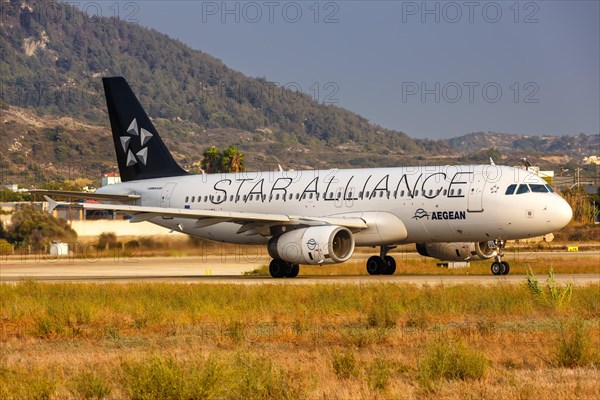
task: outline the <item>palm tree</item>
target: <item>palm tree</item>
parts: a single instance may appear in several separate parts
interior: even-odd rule
[[[223,172],[241,172],[245,170],[244,159],[244,154],[240,152],[236,146],[232,145],[223,152],[222,159],[221,163]]]

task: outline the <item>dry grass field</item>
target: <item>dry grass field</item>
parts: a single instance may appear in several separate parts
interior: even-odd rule
[[[357,398],[432,399],[478,398],[511,399],[600,399],[600,287],[558,287],[541,279],[538,285],[524,281],[522,285],[423,287],[404,285],[371,285],[259,286],[155,284],[44,284],[33,282],[0,285],[1,310],[0,399],[210,399],[214,398],[283,399],[353,399]]]

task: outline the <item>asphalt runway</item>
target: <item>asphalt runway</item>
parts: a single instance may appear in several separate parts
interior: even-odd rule
[[[172,282],[196,284],[241,284],[245,285],[270,284],[304,285],[323,284],[360,284],[389,283],[423,285],[480,284],[485,285],[524,283],[525,275],[513,275],[501,276],[469,274],[469,269],[465,269],[464,275],[415,275],[399,274],[392,276],[300,276],[294,279],[276,279],[260,276],[243,276],[244,272],[252,271],[266,260],[241,260],[234,257],[208,256],[210,257],[159,257],[116,259],[110,258],[89,260],[81,259],[54,259],[50,258],[4,259],[0,261],[0,282],[5,283],[17,282],[28,279],[47,282],[127,283],[132,282]],[[558,274],[555,279],[560,283],[571,282],[575,285],[600,284],[600,274]],[[578,255],[600,259],[600,252],[578,253]],[[554,253],[547,253],[543,256],[550,256]],[[562,256],[572,256],[568,252]],[[546,278],[539,275],[540,280]]]

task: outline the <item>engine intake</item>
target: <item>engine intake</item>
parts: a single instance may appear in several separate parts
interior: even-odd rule
[[[311,265],[320,264],[332,264],[346,262],[352,255],[354,250],[355,244],[354,238],[352,234],[347,228],[338,226],[320,226],[298,229],[294,230],[272,238],[268,244],[268,251],[271,257],[275,259],[280,259],[293,264],[307,264]]]
[[[445,261],[461,261],[490,259],[496,255],[496,250],[486,241],[481,242],[473,242],[435,243],[417,243],[416,245],[418,253],[423,256],[436,258]]]

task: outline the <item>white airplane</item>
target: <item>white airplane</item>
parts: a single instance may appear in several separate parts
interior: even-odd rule
[[[544,235],[567,226],[572,217],[572,209],[543,179],[522,169],[495,165],[473,165],[331,170],[279,171],[200,175],[190,175],[176,163],[126,81],[120,77],[103,79],[113,137],[122,183],[99,188],[95,194],[79,194],[80,197],[99,200],[102,204],[56,202],[47,197],[51,210],[58,205],[75,205],[86,209],[120,211],[132,215],[131,222],[147,221],[174,230],[213,241],[242,244],[265,244],[271,257],[270,273],[273,278],[297,277],[300,264],[320,265],[346,262],[351,257],[356,246],[380,247],[380,253],[369,258],[365,266],[369,274],[392,275],[396,269],[396,261],[387,253],[399,244],[416,243],[419,254],[449,261],[469,261],[493,258],[491,273],[500,275],[509,273],[509,264],[501,259],[506,241]],[[77,197],[77,192],[37,191],[42,194]]]

